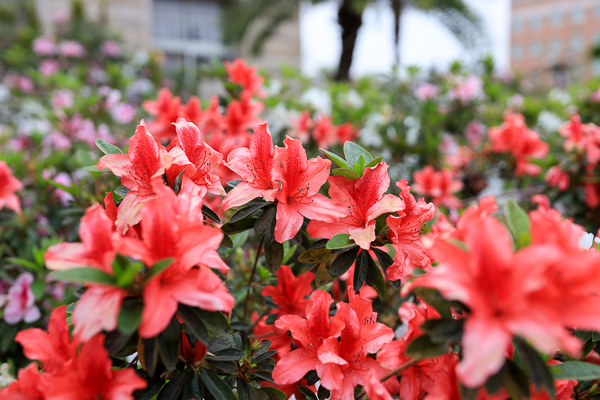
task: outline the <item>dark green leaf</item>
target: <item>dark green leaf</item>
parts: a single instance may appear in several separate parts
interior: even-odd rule
[[[156,367],[158,359],[158,337],[155,337],[147,339],[143,339],[144,359],[145,369],[147,373],[150,377],[153,377]]]
[[[362,173],[365,167],[365,163],[366,164],[364,156],[361,154],[358,160],[357,164],[355,164],[353,170],[362,176]]]
[[[154,383],[154,381],[149,382],[146,388],[134,391],[134,398],[137,400],[152,400],[155,396],[160,390],[163,386],[165,381],[164,380],[160,380]]]
[[[255,203],[243,208],[239,210],[235,213],[232,216],[229,222],[236,222],[245,218],[251,215],[257,211],[258,210],[264,207],[273,204],[271,203],[266,202],[263,202],[259,203]]]
[[[443,319],[452,319],[452,314],[448,302],[441,295],[436,289],[422,288],[416,288],[412,291],[423,300],[427,304],[433,307],[437,311],[439,312]]]
[[[214,331],[216,331],[224,334],[231,332],[231,326],[228,319],[222,312],[218,311],[210,311],[199,309],[194,309],[195,313],[200,317],[207,327]]]
[[[508,377],[508,368],[505,363],[502,368],[495,374],[489,377],[486,381],[484,386],[486,391],[490,394],[494,394],[498,392],[503,387],[505,382]]]
[[[383,301],[385,297],[386,293],[386,282],[383,274],[370,255],[365,251],[367,253],[368,265],[366,280],[367,284],[375,289],[378,294],[379,299]]]
[[[95,141],[96,146],[106,155],[119,154],[124,154],[122,150],[121,150],[117,147],[99,138],[98,137]]]
[[[137,331],[141,320],[143,308],[143,303],[140,298],[128,298],[123,301],[118,317],[118,324],[117,322],[118,330],[124,335],[130,335]]]
[[[275,322],[278,316],[278,314],[271,314],[266,318],[265,323],[268,325],[273,325]]]
[[[578,361],[568,361],[551,367],[555,380],[571,380],[586,381],[598,379],[600,378],[600,366],[594,364]]]
[[[192,372],[192,376],[188,379],[185,385],[183,390],[182,399],[201,399],[204,397],[203,390],[203,386],[200,381],[197,373]]]
[[[96,165],[92,165],[84,167],[81,169],[91,172],[103,172],[110,171],[110,169],[106,168],[99,169]]]
[[[332,174],[334,176],[343,176],[348,179],[351,180],[356,179],[360,179],[360,175],[358,173],[351,169],[350,169],[343,168],[333,169]]]
[[[592,334],[592,340],[593,342],[597,342],[600,341],[600,333],[594,331]]]
[[[210,360],[229,361],[236,361],[244,358],[244,353],[238,349],[232,348],[223,349],[218,351],[214,353],[214,357],[211,357]]]
[[[478,394],[479,394],[480,388],[468,388],[463,385],[460,382],[459,385],[460,396],[462,400],[474,400],[476,399]]]
[[[14,325],[4,324],[0,323],[0,351],[3,353],[7,352],[7,351],[14,342],[14,338],[19,330],[19,325]]]
[[[78,283],[93,283],[111,286],[117,286],[116,278],[99,269],[93,268],[77,268],[73,269],[52,272],[51,275],[55,280],[65,280]]]
[[[448,350],[449,346],[444,343],[440,344],[434,343],[428,335],[424,334],[410,342],[410,343],[406,349],[405,354],[410,357],[422,359],[430,358],[445,354]]]
[[[329,270],[331,265],[331,261],[330,257],[329,259],[322,261],[319,266],[315,274],[315,286],[320,287],[326,285],[332,282],[335,278],[329,274]]]
[[[202,214],[207,218],[219,224],[221,223],[219,216],[211,209],[206,205],[204,203],[202,206]]]
[[[276,241],[268,240],[268,236],[264,242],[264,251],[267,267],[272,274],[276,274],[282,264],[284,253],[284,245]]]
[[[366,150],[357,144],[347,140],[344,144],[344,153],[346,161],[351,167],[357,164],[361,155],[364,157],[367,164],[371,162],[373,159],[372,155]]]
[[[248,357],[250,356],[251,346],[250,338],[248,336],[244,341],[242,348],[242,350],[246,357]]]
[[[250,397],[250,391],[248,382],[243,379],[238,377],[237,379],[237,383],[236,388],[237,386],[238,399],[241,400],[251,400]]]
[[[381,156],[374,159],[365,166],[365,168],[370,168],[375,166],[380,163],[383,159],[385,157]]]
[[[104,346],[111,355],[116,353],[123,349],[127,344],[132,335],[125,335],[117,330],[113,330],[113,331],[106,333]]]
[[[221,247],[229,248],[233,248],[234,245],[232,240],[230,236],[225,234],[224,234],[223,238],[220,244]]]
[[[427,332],[433,342],[441,344],[448,340],[456,342],[460,342],[462,338],[464,324],[465,320],[461,319],[456,320],[454,319],[447,320],[443,319],[433,319],[425,322],[421,327],[421,329]]]
[[[359,255],[356,261],[355,266],[353,280],[354,290],[358,291],[361,289],[365,282],[369,265],[368,258],[370,258],[367,251],[363,250]]]
[[[307,382],[307,386],[312,386],[318,382],[319,382],[320,379],[316,371],[317,370],[311,370],[305,374],[304,378]]]
[[[159,261],[152,265],[152,266],[148,271],[145,277],[145,283],[149,282],[152,278],[157,276],[158,275],[172,264],[174,260],[173,258],[167,258]]]
[[[270,382],[275,383],[270,372],[262,371],[257,371],[253,372],[254,375],[260,378],[260,380],[265,380]]]
[[[208,350],[212,353],[214,353],[220,350],[234,347],[233,337],[229,335],[227,336],[220,336],[215,338],[211,340],[208,346]]]
[[[258,218],[254,217],[250,217],[234,223],[230,223],[224,224],[221,228],[224,233],[228,235],[231,235],[245,231],[253,228],[255,223]]]
[[[229,386],[213,371],[207,368],[200,369],[203,382],[206,387],[215,398],[221,400],[237,400],[233,392]]]
[[[509,200],[506,205],[505,209],[506,221],[509,228],[515,240],[517,247],[520,248],[530,243],[530,226],[531,224],[527,213],[512,200]]]
[[[394,262],[393,258],[387,253],[379,248],[373,247],[371,249],[375,254],[382,268],[385,270],[393,264]]]
[[[322,385],[320,385],[317,393],[319,400],[324,400],[329,398],[331,394],[331,392]]]
[[[269,400],[269,395],[264,392],[257,389],[251,385],[248,386],[250,393],[250,399],[253,400]]]
[[[300,385],[302,386],[298,386],[298,391],[300,391],[305,397],[305,399],[310,400],[318,400],[318,399],[315,393],[309,387]]]
[[[329,151],[323,149],[319,149],[324,153],[340,167],[343,168],[352,169],[350,165],[341,157]]]
[[[269,400],[286,400],[287,396],[285,392],[284,392],[279,389],[272,387],[266,387],[266,386],[259,389],[264,392],[268,395]]]
[[[267,351],[270,348],[271,344],[271,340],[267,339],[260,341],[260,346],[257,350],[253,352],[253,357],[262,354]]]
[[[340,234],[336,235],[327,242],[326,247],[328,249],[336,249],[347,248],[356,245],[354,241],[349,238],[350,235],[346,234]]]
[[[263,236],[269,233],[272,223],[276,215],[276,207],[270,207],[264,211],[262,215],[258,218],[254,226],[255,233],[259,236]]]
[[[249,329],[249,325],[244,321],[238,321],[240,320],[236,321],[231,321],[231,327],[235,330],[240,331],[244,331],[248,329]]]
[[[4,259],[6,263],[7,262],[13,264],[20,265],[33,270],[33,271],[37,271],[40,267],[35,263],[31,261],[25,259],[19,258],[14,258],[10,257]]]
[[[298,261],[305,263],[317,263],[332,257],[331,250],[324,248],[317,248],[305,251],[298,257]]]
[[[355,261],[359,251],[361,247],[355,246],[347,251],[338,255],[332,262],[330,267],[329,272],[332,277],[338,277],[344,274],[352,265]]]
[[[315,249],[322,248],[326,248],[326,245],[328,241],[328,239],[318,239],[320,240],[316,240],[314,243],[313,242],[309,248],[310,250]]]
[[[233,181],[228,181],[226,185],[231,188],[235,188],[238,184],[242,182],[242,180],[231,180]]]
[[[199,316],[192,307],[183,304],[179,304],[178,310],[178,314],[185,323],[186,324],[184,328],[190,333],[204,344],[208,344],[209,340],[209,336],[208,331],[205,325]]]
[[[167,386],[163,390],[157,399],[158,400],[175,400],[179,396],[188,380],[191,373],[193,373],[191,369],[187,368],[181,372],[171,379]]]
[[[124,197],[129,193],[130,189],[124,186],[122,186],[114,190],[114,193],[121,197]]]
[[[163,362],[168,371],[172,371],[175,370],[178,360],[181,337],[181,327],[176,317],[173,317],[167,327],[159,336],[159,351],[163,360]]]
[[[232,373],[237,373],[238,371],[239,364],[237,362],[233,361],[228,361],[210,360],[210,364],[214,367],[220,371]]]
[[[507,359],[505,362],[505,365],[507,369],[507,373],[506,378],[504,383],[504,387],[512,399],[530,398],[530,390],[529,381],[526,374],[513,362]]]
[[[524,362],[526,368],[529,376],[535,385],[538,391],[545,389],[550,398],[555,398],[555,387],[553,378],[548,366],[535,350],[530,347],[522,338],[515,338],[514,342],[518,349]]]
[[[254,363],[258,363],[276,354],[278,352],[275,350],[270,350],[258,355],[257,355],[252,358],[252,362]]]
[[[232,336],[234,341],[235,347],[236,348],[240,350],[242,350],[242,340],[239,334],[235,333]]]

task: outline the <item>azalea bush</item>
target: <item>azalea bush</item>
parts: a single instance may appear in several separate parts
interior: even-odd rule
[[[0,398],[5,399],[317,399],[591,399],[598,398],[600,321],[596,319],[600,263],[596,248],[600,200],[600,133],[598,81],[545,91],[513,75],[497,74],[490,59],[468,68],[455,62],[444,74],[410,68],[405,75],[366,77],[349,84],[309,79],[285,67],[273,75],[236,58],[202,69],[202,77],[222,82],[221,92],[205,97],[176,91],[151,54],[129,54],[101,26],[85,19],[83,8],[76,2],[70,17],[58,16],[53,36],[42,36],[31,9],[0,11],[7,28],[0,59]]]

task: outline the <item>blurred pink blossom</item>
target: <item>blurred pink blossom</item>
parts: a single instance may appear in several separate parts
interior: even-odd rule
[[[485,134],[487,130],[486,126],[479,121],[473,120],[467,126],[465,132],[465,136],[472,146],[478,146],[481,140]]]
[[[132,105],[128,103],[119,103],[113,107],[110,112],[113,119],[117,122],[121,124],[128,124],[132,122],[135,116],[136,112],[136,108]]]
[[[21,321],[28,323],[38,320],[41,316],[40,310],[35,305],[35,297],[31,289],[31,284],[35,281],[32,273],[24,272],[16,280],[9,290],[6,299],[7,303],[4,309],[3,319],[10,324],[15,324]]]
[[[23,92],[28,93],[32,92],[34,88],[33,82],[30,77],[25,76],[11,75],[6,76],[6,82],[9,87],[16,87]]]
[[[54,92],[51,99],[51,103],[54,108],[59,109],[66,109],[72,107],[74,103],[73,94],[70,90],[66,89],[62,89]]]
[[[422,101],[435,98],[439,95],[439,86],[435,85],[428,82],[424,82],[415,89],[413,93],[416,98]]]
[[[66,187],[72,187],[72,180],[70,176],[65,172],[60,172],[51,180],[58,184],[62,185]],[[59,200],[63,206],[66,206],[70,201],[74,200],[73,196],[69,193],[59,188],[54,190],[54,196],[59,199]]]
[[[117,42],[110,40],[106,41],[104,41],[101,46],[101,51],[105,56],[116,58],[121,56],[122,54],[122,50],[120,46]]]
[[[61,133],[57,131],[53,131],[42,140],[42,146],[47,147],[52,147],[57,150],[67,150],[71,147],[71,143],[70,139]]]
[[[64,24],[68,22],[70,18],[69,14],[65,12],[56,12],[52,17],[52,21],[56,24],[60,25]]]
[[[65,41],[60,43],[59,48],[61,54],[66,57],[80,58],[86,55],[86,51],[82,44],[76,41]]]
[[[592,92],[589,97],[590,101],[600,103],[600,86],[597,90]]]
[[[450,99],[459,101],[463,104],[467,104],[479,97],[483,96],[483,83],[480,77],[475,75],[471,75],[467,77],[455,77],[456,86],[450,90],[449,95]]]
[[[38,37],[32,42],[33,51],[37,54],[41,56],[45,56],[54,55],[56,51],[56,45],[53,40],[45,37]]]
[[[49,77],[55,74],[60,68],[59,62],[53,59],[44,59],[41,63],[39,69],[41,75],[45,77]]]

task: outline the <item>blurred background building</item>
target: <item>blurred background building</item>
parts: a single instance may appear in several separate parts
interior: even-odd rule
[[[554,84],[560,87],[566,87],[568,83],[580,81],[600,74],[600,59],[594,56],[594,48],[600,43],[600,0],[512,0],[511,52],[510,63],[512,71],[521,73],[535,84],[540,84],[546,86]]]
[[[252,57],[249,50],[250,44],[244,43],[235,47],[226,46],[223,41],[221,17],[228,0],[84,0],[85,10],[88,17],[97,20],[105,18],[111,30],[120,34],[126,46],[131,49],[142,48],[150,50],[158,50],[164,53],[167,67],[182,68],[186,71],[186,75],[195,74],[199,65],[213,59],[227,59],[240,56],[261,67],[273,68],[282,64],[300,68],[300,37],[298,12],[295,12],[295,17],[279,27],[276,33],[266,43],[260,56]],[[71,7],[71,0],[36,0],[38,12],[45,31],[50,33],[54,19],[68,14]]]

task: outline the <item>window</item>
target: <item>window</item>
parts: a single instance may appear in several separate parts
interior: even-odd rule
[[[579,24],[583,23],[585,16],[584,12],[584,8],[580,6],[573,8],[571,12],[571,19],[574,24]]]
[[[561,43],[560,39],[553,39],[550,45],[551,54],[556,55],[561,52]]]
[[[562,21],[562,15],[560,11],[555,11],[551,16],[551,22],[554,27],[557,27],[561,25]]]
[[[583,39],[582,35],[578,34],[576,34],[572,37],[571,42],[571,49],[578,52],[582,50],[584,46],[583,45]]]
[[[153,35],[155,39],[163,40],[192,41],[221,42],[222,37],[220,23],[222,7],[217,1],[199,1],[169,0],[153,0]]]
[[[522,25],[521,20],[517,19],[514,19],[512,22],[512,29],[513,33],[520,33],[522,30]]]
[[[516,60],[520,59],[522,54],[521,47],[520,45],[514,45],[512,48],[512,57]]]
[[[536,31],[540,30],[542,23],[542,19],[538,14],[531,19],[531,28]]]
[[[539,42],[533,42],[531,45],[530,50],[531,56],[536,57],[538,57],[541,53],[541,46]]]

